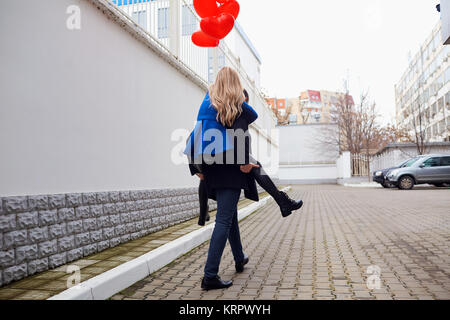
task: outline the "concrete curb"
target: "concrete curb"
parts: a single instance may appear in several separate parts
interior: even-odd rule
[[[139,257],[86,281],[66,290],[59,294],[48,299],[49,300],[104,300],[125,289],[167,265],[186,253],[199,246],[210,239],[214,228],[214,222],[204,228],[197,230],[168,243]],[[272,197],[268,196],[259,201],[239,210],[239,221],[244,219],[259,209],[265,206]],[[288,191],[292,188],[288,187],[282,190]]]
[[[361,188],[382,188],[382,186],[380,184],[376,183],[361,183],[357,184],[345,183],[343,185],[344,187]]]

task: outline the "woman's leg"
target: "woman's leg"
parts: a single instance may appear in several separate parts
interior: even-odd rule
[[[292,211],[300,209],[303,205],[303,201],[297,201],[290,199],[286,193],[279,191],[273,182],[269,175],[267,175],[262,166],[260,162],[256,163],[261,167],[252,169],[251,173],[259,185],[272,196],[279,206],[283,217],[289,216],[292,212]]]
[[[236,209],[235,215],[234,213],[232,224],[229,235],[228,239],[231,247],[235,262],[238,263],[242,262],[245,259],[241,240],[239,227],[238,220],[238,213]]]
[[[237,206],[240,196],[241,190],[237,189],[219,189],[216,191],[218,210],[217,208],[216,222],[210,243],[206,265],[204,270],[205,274],[205,278],[215,278],[218,274],[220,262],[227,240],[229,236],[231,227],[233,223],[233,217],[237,210]]]

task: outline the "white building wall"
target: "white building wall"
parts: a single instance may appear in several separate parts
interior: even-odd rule
[[[144,190],[156,188],[176,188],[194,186],[199,182],[191,177],[178,151],[183,149],[186,136],[192,129],[207,87],[198,80],[194,80],[168,63],[164,52],[150,49],[144,38],[132,36],[122,20],[118,24],[95,7],[96,1],[76,0],[41,1],[26,0],[27,11],[23,11],[24,1],[1,2],[0,19],[5,27],[0,30],[2,42],[0,69],[0,148],[2,155],[0,162],[0,196],[128,190]],[[278,159],[265,162],[259,150],[270,150],[277,155],[278,145],[269,135],[276,124],[267,109],[257,99],[254,105],[261,117],[252,128],[256,157],[261,160],[271,174],[277,173]],[[66,11],[71,4],[81,8],[81,30],[68,30],[65,23],[69,16]],[[250,88],[256,97],[256,89]],[[271,143],[271,148],[263,144]]]
[[[0,55],[0,151],[0,196],[55,193],[124,190],[193,186],[198,182],[191,178],[186,166],[172,164],[171,153],[175,143],[171,141],[171,134],[178,129],[191,130],[205,91],[104,15],[88,1],[80,0],[28,1],[6,1],[1,3],[0,18],[5,28],[1,28],[2,49]],[[81,8],[82,30],[71,31],[66,28],[67,6],[75,4]]]
[[[282,183],[336,183],[338,176],[338,171],[336,162],[339,157],[339,151],[323,143],[324,131],[327,131],[335,125],[325,125],[319,124],[317,125],[303,125],[281,126],[276,127],[280,130],[280,162],[279,177]]]

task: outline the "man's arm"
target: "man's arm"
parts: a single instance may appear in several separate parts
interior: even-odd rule
[[[256,111],[248,104],[245,101],[243,104],[242,110],[243,108],[243,114],[245,118],[246,118],[249,124],[249,125],[254,122],[258,119],[258,115]]]

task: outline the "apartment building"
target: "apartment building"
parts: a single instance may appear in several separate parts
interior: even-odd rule
[[[299,95],[299,97],[291,98],[285,98],[281,99],[277,98],[270,98],[265,100],[282,116],[289,112],[289,124],[301,124],[328,123],[332,123],[332,111],[339,103],[345,97],[344,93],[335,92],[323,90],[306,90]],[[353,96],[348,97],[350,104],[354,104]]]
[[[443,40],[441,34],[441,23],[439,23],[432,31],[418,51],[410,61],[408,67],[395,87],[396,105],[396,115],[397,125],[408,130],[412,137],[417,132],[423,131],[427,140],[433,142],[450,141],[450,46],[443,44]]]

